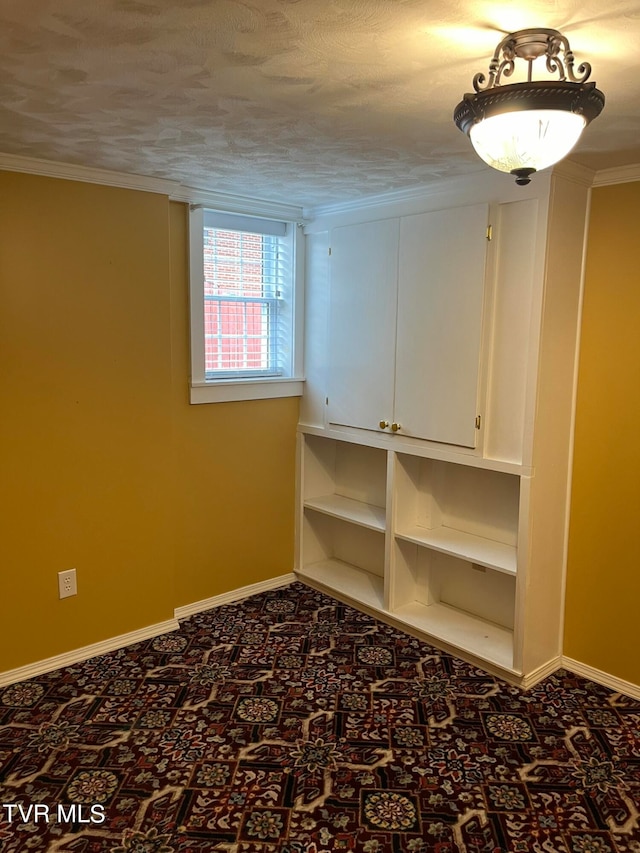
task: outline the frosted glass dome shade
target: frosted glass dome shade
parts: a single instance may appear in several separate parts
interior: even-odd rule
[[[576,144],[586,124],[585,116],[561,110],[526,110],[503,113],[485,118],[470,128],[469,135],[475,150],[488,165],[498,170],[509,173],[521,169],[541,170],[553,165],[566,156]]]

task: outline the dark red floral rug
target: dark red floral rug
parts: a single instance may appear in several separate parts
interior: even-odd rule
[[[0,690],[0,851],[53,851],[80,853],[188,853],[207,850],[234,853],[319,853],[347,850],[375,853],[640,853],[640,703],[562,671],[526,693],[299,583],[186,619],[178,631]]]

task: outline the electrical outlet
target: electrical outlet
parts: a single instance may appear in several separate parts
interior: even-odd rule
[[[58,572],[59,598],[61,599],[76,595],[77,593],[77,586],[76,569],[74,568],[69,570]]]

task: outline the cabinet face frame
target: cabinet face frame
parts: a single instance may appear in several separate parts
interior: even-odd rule
[[[514,643],[514,667],[519,671],[524,671],[524,655],[525,643],[535,641],[535,633],[540,627],[536,625],[527,627],[527,590],[530,572],[530,560],[531,524],[530,507],[532,476],[521,476],[520,481],[520,492],[518,538],[518,571],[516,579],[515,598]]]

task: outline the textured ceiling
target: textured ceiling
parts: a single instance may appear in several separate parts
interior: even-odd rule
[[[179,180],[189,186],[309,206],[349,200],[484,168],[451,120],[452,111],[477,71],[487,71],[488,61],[503,33],[530,26],[558,28],[568,37],[578,62],[591,61],[594,79],[608,98],[604,113],[588,128],[572,158],[595,169],[640,162],[640,2],[554,0],[526,3],[437,0],[39,0],[2,0],[0,7],[0,152]]]

